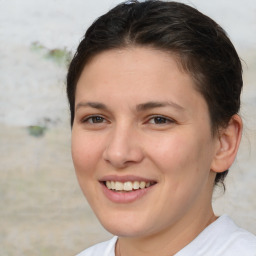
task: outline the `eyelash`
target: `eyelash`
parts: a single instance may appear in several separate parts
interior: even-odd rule
[[[175,123],[175,121],[173,119],[165,117],[166,116],[156,115],[155,116],[151,116],[148,120],[147,122],[151,124],[162,125],[168,124],[171,123]],[[149,122],[152,120],[154,120],[154,123]],[[156,122],[156,119],[158,119],[158,121]],[[159,121],[161,122],[157,123]],[[163,121],[165,122],[162,122]]]
[[[175,122],[173,119],[165,117],[166,116],[157,115],[153,115],[155,116],[150,116],[145,123],[156,125],[163,125],[172,123],[176,123]],[[92,115],[82,119],[82,121],[80,122],[84,123],[95,124],[99,124],[106,123],[107,121],[103,116],[97,115]]]
[[[87,117],[83,119],[82,118],[82,123],[97,124],[99,124],[107,122],[105,118],[99,115],[92,115]],[[101,120],[99,123],[98,121],[94,122],[92,121],[95,120],[97,118]]]

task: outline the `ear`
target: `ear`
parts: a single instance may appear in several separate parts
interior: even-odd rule
[[[211,170],[214,172],[218,173],[223,172],[228,169],[229,169],[232,164],[234,161],[238,150],[241,138],[243,125],[241,119],[239,115],[233,115],[227,126],[219,131],[216,152],[211,166]]]

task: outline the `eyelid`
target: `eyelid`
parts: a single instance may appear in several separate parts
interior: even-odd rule
[[[103,119],[103,122],[97,124],[99,124],[106,123],[107,121],[106,117],[102,116],[104,115],[98,114],[90,114],[92,115],[87,115],[89,116],[84,117],[81,119],[81,123],[87,123],[96,124],[98,123],[88,122],[89,119],[99,117]]]
[[[176,123],[176,121],[174,119],[163,115],[156,114],[154,115],[150,115],[147,119],[146,123],[150,123],[150,119],[151,120],[155,118],[159,118],[157,117],[165,119],[167,121],[166,123],[162,123],[162,125],[170,123]]]

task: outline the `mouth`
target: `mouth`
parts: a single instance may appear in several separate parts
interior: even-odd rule
[[[99,181],[101,185],[103,194],[111,201],[114,203],[128,204],[137,201],[142,199],[140,198],[147,198],[148,193],[150,195],[156,186],[155,185],[159,182],[145,178],[131,175],[122,176],[112,175],[103,177]]]
[[[108,181],[102,181],[102,183],[107,189],[115,192],[119,192],[124,193],[141,190],[148,188],[156,184],[156,182],[154,181],[125,181],[125,182],[110,180],[106,180]]]

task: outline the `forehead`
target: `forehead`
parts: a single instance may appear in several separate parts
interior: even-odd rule
[[[78,88],[81,83],[84,87],[86,85],[87,89],[97,89],[97,86],[104,85],[110,90],[112,85],[119,82],[119,90],[123,89],[124,85],[129,83],[137,86],[137,89],[142,88],[146,85],[149,87],[154,84],[160,89],[161,85],[180,81],[180,83],[189,84],[194,88],[195,85],[190,75],[182,69],[179,57],[177,55],[167,52],[148,47],[130,47],[126,48],[110,50],[102,52],[93,57],[85,66],[78,81]]]
[[[183,71],[177,63],[177,58],[166,52],[157,50],[150,48],[137,47],[133,48],[117,49],[103,52],[95,56],[85,67],[78,81],[75,100],[76,108],[78,104],[82,105],[86,102],[95,102],[103,104],[110,109],[136,109],[137,106],[149,102],[173,103],[180,106],[184,109],[187,114],[192,116],[201,114],[208,119],[208,110],[206,102],[202,96],[195,88],[195,83],[189,74]]]

